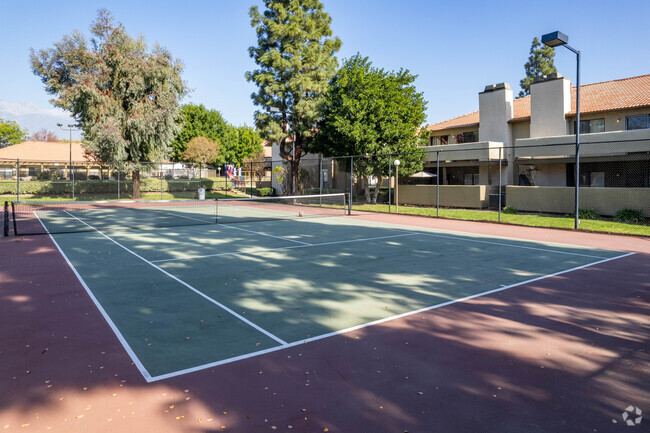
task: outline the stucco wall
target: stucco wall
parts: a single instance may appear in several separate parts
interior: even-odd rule
[[[489,188],[484,185],[440,185],[440,206],[449,207],[470,208],[479,209],[488,207],[488,192]],[[436,185],[399,185],[399,204],[406,204],[432,206],[436,205]]]
[[[571,187],[538,187],[506,186],[506,201],[509,206],[522,211],[557,213],[572,213],[574,209],[574,200],[575,189]],[[613,216],[617,210],[625,208],[637,209],[643,211],[646,217],[650,217],[650,188],[580,188],[580,209],[593,209],[600,215]]]

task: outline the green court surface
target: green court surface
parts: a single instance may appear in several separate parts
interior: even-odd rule
[[[263,353],[422,310],[621,256],[621,252],[439,231],[421,228],[367,222],[348,217],[277,220],[242,223],[171,227],[134,230],[116,228],[96,230],[92,216],[71,211],[69,224],[87,224],[90,231],[80,233],[52,234],[53,238],[147,380],[152,381]]]

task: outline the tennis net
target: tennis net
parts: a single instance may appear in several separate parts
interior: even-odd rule
[[[63,202],[27,201],[11,202],[11,226],[15,235],[47,234],[84,232],[97,230],[101,231],[122,230],[126,229],[145,230],[166,227],[235,223],[330,216],[342,216],[348,213],[346,194],[333,194],[275,197],[260,197],[205,200],[90,202],[73,201]]]

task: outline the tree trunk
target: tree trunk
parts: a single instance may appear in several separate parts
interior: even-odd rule
[[[132,172],[132,190],[133,200],[137,200],[141,198],[140,191],[140,173],[137,169]]]
[[[380,189],[383,179],[383,177],[382,176],[378,176],[377,179],[377,181],[373,195],[373,196],[372,200],[373,204],[377,204],[377,200]]]

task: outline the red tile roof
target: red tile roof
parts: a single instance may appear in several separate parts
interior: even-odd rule
[[[581,114],[646,107],[650,107],[650,74],[641,76],[590,84],[581,86]],[[438,131],[479,125],[479,110],[452,119],[427,126],[426,129],[430,131]],[[516,122],[530,119],[530,95],[513,101],[513,119],[509,122]],[[571,111],[565,114],[569,116],[576,114],[576,89],[574,86],[571,90]]]
[[[37,142],[31,141],[21,143],[0,149],[0,160],[13,159],[20,159],[21,161],[46,162],[54,162],[67,163],[70,159],[70,142]],[[80,164],[93,161],[85,155],[82,142],[72,142],[72,160]]]

